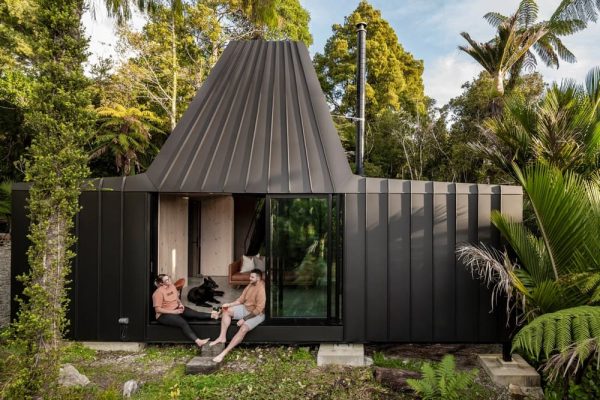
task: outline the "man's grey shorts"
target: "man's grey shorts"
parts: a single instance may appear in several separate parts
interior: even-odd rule
[[[250,314],[244,305],[237,305],[232,307],[233,315],[233,319],[238,320],[242,319]],[[265,317],[264,313],[247,320],[245,323],[248,327],[250,331],[257,326],[264,321]]]

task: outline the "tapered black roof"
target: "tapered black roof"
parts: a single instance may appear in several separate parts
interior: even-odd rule
[[[230,43],[146,173],[160,192],[293,193],[342,193],[348,185],[355,186],[356,177],[351,172],[306,47],[300,42],[236,41]]]

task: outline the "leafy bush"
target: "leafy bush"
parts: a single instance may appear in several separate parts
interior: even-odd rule
[[[422,364],[421,371],[424,377],[421,379],[407,379],[408,384],[423,400],[434,399],[444,399],[453,400],[462,398],[467,390],[473,385],[474,379],[478,372],[477,370],[473,370],[466,372],[460,372],[456,370],[454,358],[452,355],[445,355],[441,362],[436,365],[432,365],[426,362]]]
[[[600,371],[595,363],[592,363],[587,366],[583,372],[581,380],[577,383],[574,379],[569,379],[555,382],[544,389],[544,398],[550,400],[558,400],[566,398],[573,400],[577,400],[600,399]]]

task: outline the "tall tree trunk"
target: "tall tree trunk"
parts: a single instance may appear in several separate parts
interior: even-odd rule
[[[496,88],[501,97],[502,96],[504,95],[504,75],[502,71],[499,71],[496,76],[495,78]]]

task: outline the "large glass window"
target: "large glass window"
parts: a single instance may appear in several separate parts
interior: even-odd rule
[[[337,318],[339,307],[337,297],[339,293],[336,266],[339,241],[337,239],[339,224],[337,220],[337,207],[332,207],[332,196],[321,197],[289,198],[270,198],[270,261],[271,267],[270,282],[270,318]],[[332,224],[332,211],[335,216]]]

